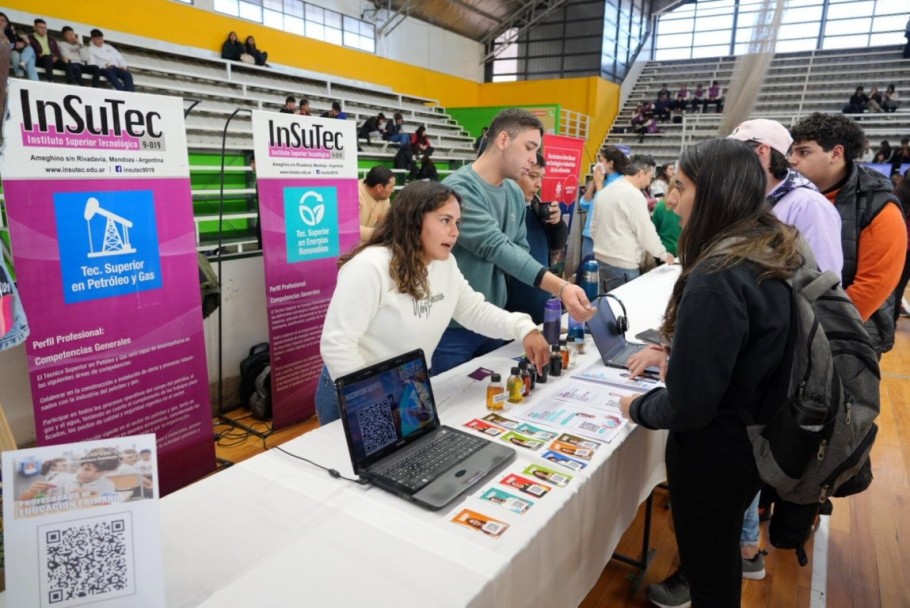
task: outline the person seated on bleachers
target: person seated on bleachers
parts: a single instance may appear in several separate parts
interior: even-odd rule
[[[882,94],[878,91],[877,86],[872,86],[870,90],[869,97],[869,101],[867,105],[867,109],[871,112],[879,113],[883,111],[881,105],[883,102],[883,98]]]
[[[693,111],[701,111],[704,109],[705,95],[705,90],[703,89],[703,85],[699,83],[693,93],[691,105]]]
[[[359,208],[360,236],[361,242],[368,240],[373,234],[375,226],[388,214],[390,206],[390,197],[396,185],[396,179],[394,173],[386,167],[380,166],[372,167],[363,180],[359,180]]]
[[[90,31],[91,43],[89,47],[89,64],[97,67],[102,75],[108,80],[115,89],[125,91],[135,91],[133,77],[123,56],[112,46],[104,42],[103,32],[97,28]]]
[[[416,178],[419,172],[417,164],[414,157],[414,152],[410,143],[405,143],[400,147],[393,160],[393,165],[395,169],[407,171],[406,180],[412,180]]]
[[[882,141],[879,149],[876,153],[874,157],[873,162],[878,163],[885,163],[890,162],[893,152],[892,148],[890,146],[889,142],[885,140],[886,141]]]
[[[635,128],[635,132],[639,134],[639,138],[638,143],[643,143],[645,134],[659,134],[661,131],[657,124],[657,119],[652,115],[649,119]]]
[[[371,135],[374,133],[379,134],[383,130],[386,119],[383,113],[379,113],[375,116],[372,116],[367,118],[358,130],[358,139],[366,139],[367,143],[371,144]]]
[[[842,113],[862,113],[866,110],[869,103],[869,97],[864,92],[864,86],[857,86],[853,95],[849,99],[848,104],[843,108]]]
[[[410,134],[404,132],[403,127],[405,121],[401,113],[396,112],[391,121],[387,121],[385,125],[385,130],[382,136],[384,140],[390,141],[396,143],[401,147],[410,142]]]
[[[702,110],[706,112],[709,105],[715,105],[717,114],[723,112],[723,92],[717,80],[714,80],[708,90],[707,98],[704,103]]]
[[[411,136],[410,143],[415,153],[420,155],[427,154],[432,154],[433,148],[429,139],[426,134],[426,128],[422,124]]]
[[[439,181],[438,171],[429,153],[424,153],[421,160],[420,167],[418,171],[417,178],[421,180],[435,181]]]
[[[656,98],[659,99],[662,95],[666,95],[669,98],[671,94],[670,90],[668,88],[667,84],[663,84],[661,88],[658,92]]]
[[[246,46],[240,41],[238,36],[235,31],[231,31],[222,46],[221,57],[222,59],[234,61],[242,61],[241,56],[246,53]]]
[[[669,121],[671,117],[671,112],[673,108],[673,104],[669,97],[669,93],[661,93],[654,105],[654,113],[656,118],[663,122]]]
[[[899,94],[896,92],[894,84],[890,84],[883,95],[882,102],[882,109],[886,112],[894,112],[898,107],[900,103],[899,98]]]
[[[287,96],[284,104],[279,111],[279,113],[290,114],[297,114],[297,108],[296,99],[292,96]]]
[[[253,36],[248,36],[245,41],[245,52],[253,57],[256,66],[260,66],[269,67],[267,63],[268,56],[268,52],[264,51],[261,51],[257,48],[255,40]]]
[[[305,98],[300,98],[298,106],[297,114],[305,116],[311,116],[310,104],[309,100]]]
[[[340,103],[338,101],[334,101],[331,105],[330,109],[320,115],[320,117],[327,118],[333,118],[341,120],[347,120],[347,114],[342,111]]]
[[[67,82],[82,86],[82,72],[92,73],[92,87],[98,87],[100,80],[100,74],[97,66],[89,65],[87,59],[88,51],[81,43],[72,27],[65,25],[62,29],[63,38],[58,45],[66,74]]]
[[[674,109],[681,112],[685,111],[688,104],[689,91],[688,91],[686,83],[683,83],[677,93],[676,98],[674,105]]]
[[[49,36],[46,23],[43,19],[37,18],[34,21],[34,31],[29,37],[29,42],[36,55],[36,65],[44,69],[46,76],[47,82],[53,82],[53,71],[55,68],[63,70],[64,66],[56,40]]]
[[[34,51],[28,43],[27,39],[21,42],[20,37],[15,27],[4,13],[0,12],[0,27],[4,32],[9,42],[11,51],[10,60],[11,76],[26,77],[31,80],[38,80],[38,76],[35,64],[35,56]]]

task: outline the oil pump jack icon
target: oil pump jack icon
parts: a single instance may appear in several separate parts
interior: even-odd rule
[[[87,226],[90,250],[88,254],[90,258],[128,254],[137,252],[129,242],[129,229],[133,227],[132,222],[109,211],[101,208],[99,201],[95,197],[90,197],[85,204],[84,217]],[[92,236],[91,222],[96,215],[106,219],[103,241],[101,251],[95,251]]]

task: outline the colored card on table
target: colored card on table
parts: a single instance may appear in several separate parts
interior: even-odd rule
[[[489,488],[479,497],[482,499],[519,514],[524,514],[534,504],[533,501],[515,496],[503,490],[496,488]]]
[[[501,440],[516,446],[536,451],[540,449],[546,443],[543,440],[537,439],[512,431],[502,436]]]
[[[518,422],[508,418],[506,418],[494,413],[490,413],[482,419],[499,426],[514,430],[519,424]]]
[[[522,471],[523,473],[549,482],[559,487],[564,487],[572,480],[572,476],[552,469],[538,464],[531,464]]]
[[[483,420],[478,419],[474,419],[464,424],[465,426],[491,436],[496,437],[506,432],[505,429],[497,427]]]
[[[515,430],[523,434],[536,439],[540,439],[545,441],[550,440],[556,437],[558,433],[535,426],[528,423],[521,423]]]
[[[501,484],[514,488],[523,493],[539,498],[545,496],[552,488],[551,486],[534,481],[516,474],[510,474],[500,480]]]
[[[492,375],[495,371],[482,367],[480,367],[468,374],[468,377],[477,380],[482,380]]]
[[[558,442],[566,443],[571,445],[596,451],[602,444],[600,442],[584,438],[568,433],[562,433],[557,439]]]
[[[580,460],[577,460],[566,455],[552,450],[549,450],[542,455],[543,458],[574,471],[579,471],[587,467],[587,463]]]
[[[453,522],[483,533],[493,538],[497,538],[505,532],[509,526],[509,524],[492,518],[488,516],[469,509],[464,509],[455,516],[452,520]]]
[[[559,441],[555,441],[550,444],[550,449],[565,455],[583,460],[589,461],[594,454],[594,450]]]

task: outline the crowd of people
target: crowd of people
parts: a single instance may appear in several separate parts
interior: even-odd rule
[[[861,114],[865,112],[880,113],[884,112],[891,113],[895,112],[900,105],[900,101],[899,94],[896,90],[894,84],[889,84],[884,92],[879,91],[878,86],[872,86],[867,95],[863,86],[857,86],[854,92],[850,97],[842,112],[846,114]]]
[[[707,112],[709,106],[714,106],[715,111],[719,113],[723,111],[723,91],[718,81],[714,80],[707,89],[701,83],[697,84],[694,90],[690,91],[686,83],[681,84],[674,98],[665,83],[658,92],[654,100],[645,100],[636,107],[630,122],[633,131],[640,135],[639,143],[643,141],[645,134],[655,134],[661,132],[657,122],[672,121],[674,113],[679,114],[689,111],[698,112]]]
[[[90,30],[90,43],[84,46],[72,27],[64,26],[61,30],[61,38],[57,39],[50,35],[45,21],[40,18],[34,19],[32,32],[28,34],[19,31],[4,13],[0,13],[0,27],[6,36],[11,52],[11,76],[39,81],[39,68],[48,82],[55,81],[55,70],[62,71],[67,83],[80,86],[84,85],[84,76],[91,75],[91,86],[98,87],[102,76],[117,90],[134,91],[133,76],[125,59],[117,49],[105,41],[103,32],[97,28]]]

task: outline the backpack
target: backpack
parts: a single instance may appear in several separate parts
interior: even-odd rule
[[[207,257],[200,252],[197,252],[199,278],[202,302],[203,319],[211,315],[219,307],[221,299],[221,291],[218,277]]]
[[[268,343],[260,343],[251,347],[248,356],[240,362],[240,384],[239,388],[240,406],[249,408],[256,419],[266,419],[271,416],[270,373],[270,356]]]
[[[871,474],[861,483],[850,482],[866,465],[877,432],[876,418],[880,409],[880,374],[877,354],[857,310],[840,285],[840,278],[833,273],[819,271],[807,246],[800,242],[804,263],[787,282],[791,289],[791,325],[785,359],[778,370],[777,389],[768,392],[758,418],[745,411],[740,412],[746,423],[760,477],[785,501],[801,505],[822,504],[831,496],[844,496],[864,491],[871,482]]]

